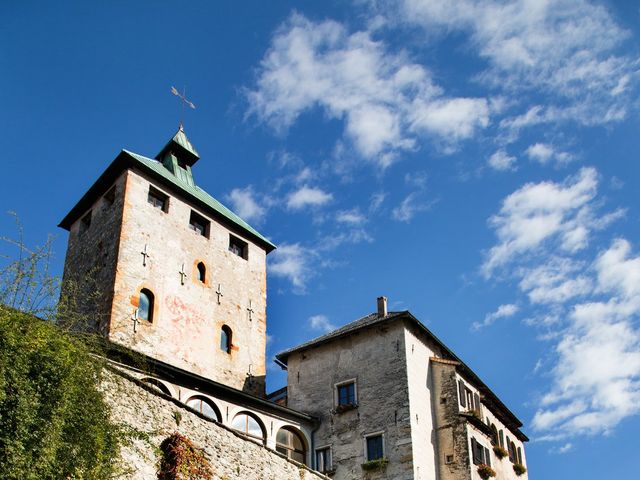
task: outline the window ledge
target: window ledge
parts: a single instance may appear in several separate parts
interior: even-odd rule
[[[374,460],[368,461],[362,464],[361,465],[362,469],[366,471],[371,471],[380,470],[385,468],[390,461],[386,458],[381,458]]]
[[[358,404],[345,404],[336,406],[334,411],[336,414],[340,414],[348,411],[353,410],[358,408]]]

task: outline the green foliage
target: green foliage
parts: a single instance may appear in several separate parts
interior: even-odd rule
[[[379,458],[381,459],[371,460],[366,462],[362,464],[361,465],[362,469],[366,471],[372,471],[382,469],[386,467],[389,461],[385,458]]]
[[[520,476],[526,473],[527,469],[521,464],[517,463],[513,465],[513,469],[516,474],[516,475]]]
[[[508,454],[508,452],[502,447],[498,445],[494,445],[493,448],[493,450],[495,454],[498,459],[501,459],[507,456]]]
[[[212,469],[210,463],[203,450],[197,447],[186,437],[176,432],[164,440],[161,445],[162,456],[160,462],[160,467],[157,475],[158,480],[207,480],[212,479]]]
[[[17,479],[105,479],[114,477],[114,459],[118,457],[120,430],[110,422],[108,406],[99,387],[102,371],[102,363],[93,358],[85,344],[52,323],[0,305],[0,459],[0,478],[8,480]]]
[[[495,477],[496,476],[496,472],[489,466],[485,464],[480,464],[477,470],[479,475],[483,480],[487,480],[491,477]]]

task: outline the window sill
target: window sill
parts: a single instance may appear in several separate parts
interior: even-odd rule
[[[358,408],[358,404],[345,404],[336,406],[334,411],[336,414],[340,414],[348,411],[353,410]]]
[[[385,458],[382,458],[374,460],[368,461],[360,465],[364,471],[372,471],[381,470],[385,468],[389,462],[389,460]]]

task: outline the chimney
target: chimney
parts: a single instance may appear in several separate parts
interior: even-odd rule
[[[387,316],[388,313],[387,308],[387,298],[384,296],[382,296],[377,298],[377,310],[378,316],[383,317]]]

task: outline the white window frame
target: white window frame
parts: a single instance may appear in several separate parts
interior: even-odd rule
[[[369,460],[367,443],[367,439],[372,437],[381,436],[382,440],[382,459],[386,459],[386,447],[385,434],[384,430],[380,430],[382,431],[373,432],[363,435],[364,455],[364,462],[372,461],[374,460]]]
[[[353,383],[354,387],[354,406],[357,406],[359,404],[358,387],[357,382],[357,378],[351,378],[334,384],[334,406],[337,407],[339,406],[339,396],[338,389],[340,386],[347,385]]]
[[[314,463],[314,468],[321,473],[333,471],[333,454],[331,445],[324,445],[319,447],[315,448],[313,461]],[[319,470],[317,463],[317,453],[322,450],[328,450],[328,461],[328,465],[325,465],[325,470]]]

